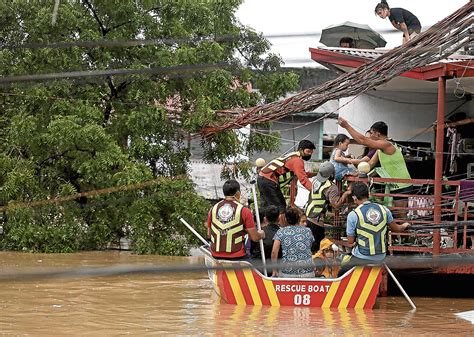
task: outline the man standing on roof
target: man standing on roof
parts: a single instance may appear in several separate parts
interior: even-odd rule
[[[352,196],[354,201],[357,205],[356,209],[349,213],[347,219],[346,233],[349,244],[353,245],[352,256],[348,259],[344,259],[341,274],[348,270],[354,265],[368,263],[375,263],[383,261],[386,255],[386,237],[388,228],[394,232],[403,232],[411,225],[407,223],[400,225],[394,222],[391,212],[384,206],[369,201],[368,187],[365,183],[359,182],[352,183]]]
[[[257,179],[257,183],[260,193],[261,207],[265,208],[271,205],[276,205],[279,209],[280,213],[284,213],[286,208],[286,201],[281,189],[290,183],[294,176],[296,175],[301,184],[308,190],[311,191],[311,182],[308,177],[313,175],[305,171],[304,166],[304,161],[310,160],[315,148],[314,143],[308,140],[302,140],[299,144],[296,152],[292,152],[284,156],[274,159],[264,166],[260,171]]]
[[[407,10],[402,8],[390,8],[387,1],[383,0],[375,7],[375,12],[380,18],[384,19],[388,17],[393,26],[397,29],[403,32],[403,43],[407,42],[413,38],[421,32],[421,26],[420,22],[416,16]]]
[[[208,215],[208,234],[211,238],[211,252],[212,256],[219,259],[236,260],[247,259],[244,243],[244,238],[246,231],[254,242],[265,238],[265,233],[261,230],[257,231],[253,217],[252,212],[240,203],[240,184],[235,180],[229,180],[224,183],[223,188],[224,199],[212,207]]]
[[[308,220],[307,225],[311,230],[315,239],[312,246],[312,251],[313,253],[319,250],[321,240],[325,237],[324,224],[321,223],[322,217],[327,210],[329,206],[336,209],[346,202],[351,193],[350,186],[340,197],[340,192],[338,186],[333,181],[335,174],[335,170],[334,165],[330,162],[325,162],[320,165],[318,174],[314,178],[305,211]]]

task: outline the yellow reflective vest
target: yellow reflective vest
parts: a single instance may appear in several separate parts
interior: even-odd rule
[[[313,182],[312,189],[310,193],[305,213],[308,218],[317,218],[325,208],[327,201],[324,195],[325,190],[330,187],[332,183],[328,180],[322,184],[319,181],[315,180]]]
[[[387,213],[384,207],[375,203],[365,203],[360,205],[354,210],[358,217],[358,220],[356,228],[356,236],[359,252],[364,255],[373,255],[386,253],[386,241],[385,241],[387,230]]]

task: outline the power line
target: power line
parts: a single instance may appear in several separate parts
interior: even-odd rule
[[[62,197],[53,198],[34,201],[28,202],[11,202],[6,206],[0,207],[0,212],[5,212],[12,209],[23,208],[30,208],[40,206],[56,204],[68,201],[74,200],[85,197],[92,197],[104,194],[107,194],[124,191],[129,191],[138,189],[142,189],[148,187],[159,184],[165,180],[174,180],[184,177],[182,176],[173,176],[171,177],[161,177],[139,183],[126,185],[121,185],[102,189],[98,189],[85,192],[82,192]]]
[[[166,266],[154,265],[118,265],[107,267],[98,267],[44,270],[44,268],[20,272],[16,271],[9,272],[5,271],[0,272],[0,282],[20,282],[61,278],[105,277],[112,276],[136,274],[157,274],[180,273],[216,271],[237,270],[260,269],[264,266],[261,263],[245,264],[238,262],[225,261],[225,265],[208,266],[204,264],[170,265]],[[443,255],[435,257],[407,256],[401,257],[388,256],[383,262],[392,268],[399,269],[434,269],[449,266],[459,266],[472,265],[474,262],[474,256],[454,254],[452,255]],[[268,270],[274,269],[289,268],[297,266],[299,268],[312,268],[320,266],[325,266],[325,264],[317,259],[312,263],[303,264],[299,263],[271,263],[265,264]],[[366,263],[348,264],[349,267],[368,265],[375,265],[374,261],[368,260]],[[339,264],[335,261],[335,265]]]
[[[37,81],[45,81],[63,79],[68,79],[86,77],[103,77],[119,75],[141,75],[145,74],[158,75],[168,75],[168,74],[204,71],[210,71],[225,68],[230,68],[229,64],[222,62],[222,63],[188,65],[181,65],[165,67],[136,69],[118,69],[100,70],[78,71],[44,74],[24,75],[0,77],[0,84]]]
[[[227,35],[213,36],[187,37],[164,37],[144,39],[112,40],[103,40],[68,41],[46,42],[27,42],[19,44],[8,44],[6,43],[0,44],[0,50],[5,49],[15,50],[16,49],[61,49],[77,47],[80,48],[96,48],[101,47],[108,48],[131,47],[139,47],[151,45],[172,45],[188,43],[213,42],[232,42],[242,40],[246,40],[242,34],[225,34]],[[267,39],[280,39],[297,38],[320,37],[323,33],[320,31],[314,31],[310,32],[288,33],[265,34],[254,32]],[[390,34],[400,32],[389,29],[379,31]]]

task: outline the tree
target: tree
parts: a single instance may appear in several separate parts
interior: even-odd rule
[[[195,193],[187,172],[189,165],[188,137],[210,123],[219,123],[219,110],[252,106],[278,97],[297,87],[297,75],[280,71],[281,58],[269,53],[269,42],[250,28],[242,26],[236,19],[235,12],[241,2],[237,0],[191,1],[155,0],[129,1],[84,0],[60,2],[56,23],[52,23],[52,5],[46,2],[16,1],[1,3],[0,52],[2,77],[79,71],[118,70],[106,76],[83,76],[37,82],[9,83],[1,93],[0,202],[4,207],[4,233],[0,240],[4,249],[60,252],[103,248],[112,240],[130,234],[134,250],[141,253],[185,254],[190,243],[197,242],[176,219],[179,213],[205,232],[202,226],[209,204]],[[207,161],[223,163],[227,157],[242,153],[275,148],[275,143],[256,133],[242,144],[231,130],[202,141]],[[16,203],[60,198],[88,191],[149,181],[163,176],[159,183],[138,189],[108,193],[34,207],[11,207]],[[248,83],[263,89],[258,93],[247,90]]]

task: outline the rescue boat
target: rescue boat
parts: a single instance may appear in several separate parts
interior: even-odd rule
[[[208,248],[203,246],[201,250],[205,256],[205,262],[208,267],[216,268],[217,267],[248,266],[248,269],[226,269],[222,270],[208,269],[208,275],[215,290],[223,302],[230,304],[245,305],[289,306],[306,307],[313,307],[347,309],[353,308],[360,309],[372,309],[377,297],[382,277],[382,266],[358,266],[354,267],[339,278],[309,278],[303,279],[266,277],[248,262],[238,261],[216,260],[210,253]]]

